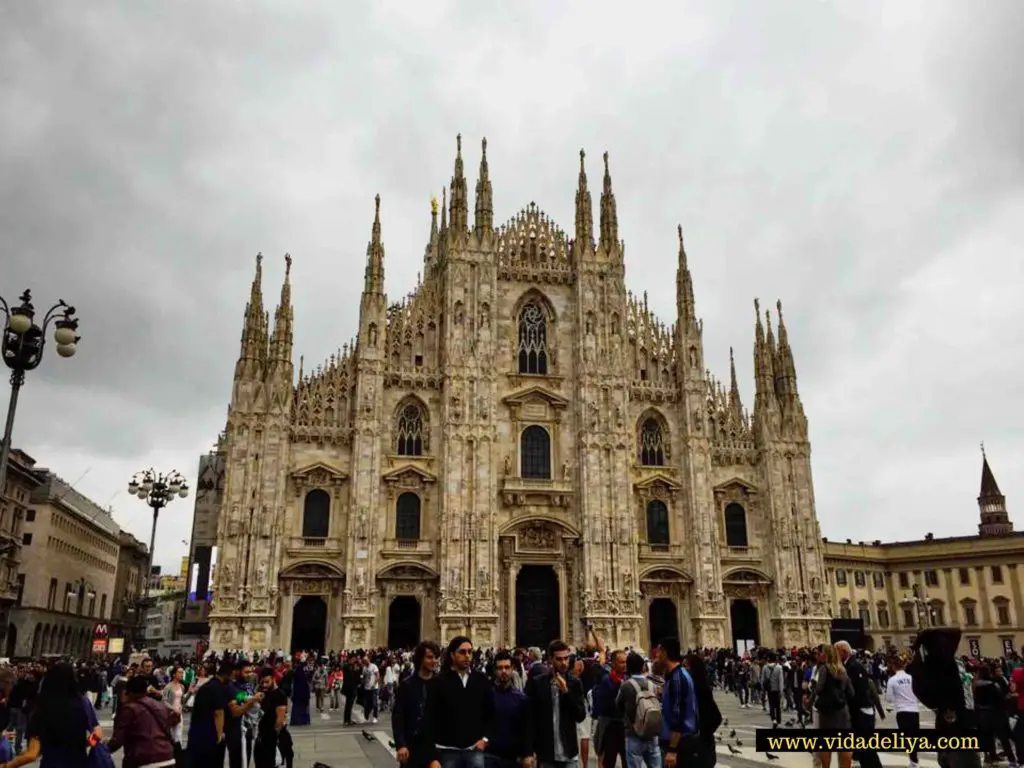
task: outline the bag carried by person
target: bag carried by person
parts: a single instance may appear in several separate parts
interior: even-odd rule
[[[646,740],[654,739],[660,734],[662,722],[662,715],[661,702],[649,681],[645,681],[646,685],[642,686],[638,680],[631,679],[627,681],[636,689],[636,707],[632,725],[633,730],[639,738]]]
[[[815,699],[815,708],[824,715],[834,714],[847,706],[845,687],[842,680],[825,670],[821,684],[821,688]]]

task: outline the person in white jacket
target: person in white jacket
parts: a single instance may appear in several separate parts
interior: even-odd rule
[[[896,711],[896,722],[900,731],[909,735],[915,735],[920,729],[920,703],[913,692],[911,676],[905,671],[903,659],[894,658],[890,661],[893,673],[889,679],[885,694],[886,703],[890,709]],[[915,751],[910,754],[910,768],[918,768],[918,753]]]

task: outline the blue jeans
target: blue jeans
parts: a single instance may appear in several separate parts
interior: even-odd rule
[[[657,739],[643,740],[632,734],[627,734],[626,741],[626,768],[662,768],[662,754]]]
[[[485,768],[485,752],[480,750],[473,749],[469,750],[439,750],[439,762],[443,768]]]

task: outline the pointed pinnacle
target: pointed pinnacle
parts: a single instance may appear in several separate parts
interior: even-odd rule
[[[381,198],[379,192],[375,197],[375,221],[379,223],[380,215],[380,210]]]
[[[482,156],[485,161],[486,159],[487,141],[486,137],[483,137],[481,142],[482,148]]]
[[[284,258],[286,263],[286,271],[285,275],[286,279],[290,276],[290,273],[292,265],[292,258],[290,254],[286,253]]]
[[[461,155],[462,143],[462,137],[460,132],[458,135],[457,133],[457,153]]]

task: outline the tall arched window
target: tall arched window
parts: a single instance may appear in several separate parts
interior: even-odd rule
[[[521,477],[531,479],[551,479],[551,450],[549,433],[542,427],[533,425],[526,428],[521,434]]]
[[[840,618],[844,619],[848,619],[852,618],[852,613],[851,606],[848,600],[843,599],[840,604]]]
[[[858,605],[858,617],[862,622],[865,629],[871,628],[871,613],[867,601],[860,601]]]
[[[727,505],[724,512],[727,546],[734,547],[748,547],[748,536],[745,509],[739,504],[734,502]]]
[[[647,466],[663,466],[665,462],[665,437],[659,422],[653,417],[649,417],[642,424],[640,432],[639,458],[642,465]]]
[[[883,629],[888,629],[890,621],[889,618],[889,614],[887,605],[884,601],[880,601],[877,605],[878,626]]]
[[[664,502],[656,499],[649,501],[646,509],[647,537],[649,545],[666,545],[670,544],[668,509]]]
[[[396,511],[395,538],[400,541],[418,541],[420,537],[421,517],[421,501],[419,496],[414,493],[407,492],[400,495],[396,504]]]
[[[410,402],[402,407],[398,415],[397,430],[397,454],[405,456],[419,456],[423,454],[424,442],[424,421],[422,409],[418,403]]]
[[[546,339],[546,318],[543,310],[536,302],[529,302],[520,311],[519,322],[518,371],[523,374],[547,374],[548,351]]]
[[[330,512],[330,495],[322,489],[314,489],[307,492],[304,500],[302,534],[303,538],[327,538],[329,534]]]

